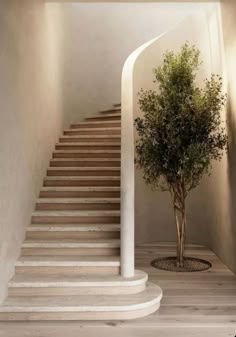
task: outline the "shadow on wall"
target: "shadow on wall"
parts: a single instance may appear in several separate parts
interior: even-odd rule
[[[235,244],[236,232],[236,209],[235,205],[236,195],[236,151],[235,153],[236,145],[236,122],[234,114],[235,110],[232,101],[232,95],[231,97],[233,91],[232,84],[228,82],[228,92],[227,117],[227,123],[229,140],[228,157],[228,175],[229,197],[229,204],[228,206],[230,214],[230,223],[228,228],[229,234],[228,239],[231,241],[226,243],[232,249],[231,253],[228,257],[232,256],[230,264],[236,272],[236,268],[234,258],[236,255],[236,248]]]

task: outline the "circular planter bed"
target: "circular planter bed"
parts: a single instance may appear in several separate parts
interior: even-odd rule
[[[167,271],[178,272],[198,272],[207,270],[211,268],[212,267],[211,263],[205,260],[191,257],[185,257],[184,260],[184,267],[177,267],[176,261],[176,257],[172,257],[157,258],[151,262],[151,266],[158,269]]]

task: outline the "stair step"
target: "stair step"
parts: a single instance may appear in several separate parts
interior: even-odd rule
[[[54,255],[50,256],[46,255],[37,255],[33,256],[23,256],[17,261],[15,265],[16,271],[16,275],[20,275],[22,274],[31,276],[35,274],[38,275],[43,275],[47,276],[57,274],[66,277],[72,275],[79,275],[82,277],[86,277],[86,275],[118,275],[120,266],[120,260],[119,256],[110,256],[94,255],[87,256],[65,255]]]
[[[53,152],[53,158],[100,158],[107,158],[105,159],[112,158],[120,158],[121,152],[118,150],[58,150]]]
[[[61,296],[66,295],[113,295],[132,294],[140,292],[144,290],[147,282],[147,274],[136,270],[134,276],[129,278],[124,278],[119,275],[82,275],[74,274],[66,275],[54,273],[55,274],[18,274],[13,277],[9,283],[9,296],[53,296],[57,295]],[[119,268],[120,262],[116,260],[112,261],[108,260],[98,264],[96,260],[94,261],[88,261],[89,266],[95,267],[100,266],[100,268],[110,266]],[[53,264],[56,267],[60,266],[65,261],[47,261],[46,265],[43,261],[33,261],[29,264],[43,267],[49,265],[50,268]],[[74,263],[70,263],[72,267],[78,268],[81,265],[76,262]]]
[[[98,239],[119,239],[120,235],[120,225],[114,225],[110,224],[104,225],[73,225],[67,224],[61,225],[57,224],[51,225],[41,224],[36,225],[30,225],[27,229],[26,238],[29,239],[54,239],[52,238],[59,239]]]
[[[70,187],[57,186],[59,187],[42,187],[40,193],[40,197],[43,198],[51,197],[52,198],[89,198],[110,197],[115,197],[119,198],[120,196],[120,187],[87,187],[74,187],[68,186]]]
[[[36,210],[98,210],[102,209],[107,210],[119,210],[120,208],[120,199],[114,198],[105,199],[101,198],[100,199],[92,198],[87,199],[81,198],[41,198],[37,200],[36,205]]]
[[[121,125],[121,121],[86,121],[75,124],[73,124],[69,127],[72,129],[83,129],[100,128],[110,128],[108,129],[115,128],[119,128]]]
[[[106,224],[110,223],[115,224],[120,224],[120,211],[107,211],[101,210],[103,211],[37,211],[33,212],[32,217],[32,224],[42,223],[49,224],[55,223],[66,224],[66,223],[77,224],[81,223],[88,224]]]
[[[72,167],[56,167],[58,168],[53,167],[49,167],[47,171],[47,175],[50,176],[101,176],[120,176],[120,168],[118,167],[98,167],[100,168],[94,167],[80,167],[76,168]]]
[[[86,135],[104,135],[108,136],[113,135],[120,135],[121,133],[121,128],[116,127],[110,128],[110,127],[108,128],[89,128],[73,129],[69,129],[64,131],[64,135],[81,135],[79,136]]]
[[[84,255],[104,255],[102,256],[110,255],[114,256],[119,254],[120,246],[120,241],[116,239],[105,239],[73,240],[63,239],[59,240],[41,240],[27,240],[23,242],[22,247],[22,255],[29,255],[33,256],[38,255]]]
[[[45,232],[43,231],[52,232],[63,232],[61,233],[68,232],[76,233],[91,232],[119,232],[120,230],[120,225],[118,224],[97,224],[99,225],[93,224],[77,224],[79,225],[73,224],[49,224],[51,225],[43,224],[32,224],[27,228],[27,232]]]
[[[49,176],[44,179],[44,186],[89,186],[93,187],[98,186],[115,186],[119,187],[120,185],[120,177],[108,176],[109,177],[103,176],[73,176],[75,177],[68,176],[64,177],[56,176]]]
[[[111,295],[88,295],[66,296],[25,296],[18,297],[11,296],[6,299],[0,309],[0,320],[28,320],[90,320],[131,319],[145,316],[155,311],[159,308],[162,292],[160,288],[154,284],[148,283],[145,290],[137,294],[125,294],[115,297]]]
[[[115,107],[110,109],[98,111],[102,114],[113,114],[113,113],[115,114],[120,112],[121,114],[121,107],[119,106],[113,106]]]
[[[113,239],[107,240],[103,240],[99,239],[101,240],[27,240],[23,242],[22,247],[25,248],[115,248],[120,247],[120,241],[118,240]]]
[[[113,113],[109,113],[101,115],[93,116],[94,117],[89,117],[84,120],[88,121],[112,121],[116,120],[120,121],[121,119],[121,115],[120,111]]]
[[[83,142],[87,143],[89,142],[94,143],[92,142],[96,141],[96,143],[102,143],[106,144],[107,142],[110,143],[119,143],[121,142],[121,138],[119,136],[115,135],[103,136],[105,135],[94,135],[91,139],[91,135],[76,136],[70,135],[72,136],[63,136],[59,138],[59,141],[63,143],[75,142]]]
[[[104,150],[102,151],[109,150],[119,150],[121,146],[120,143],[78,143],[74,143],[70,142],[72,143],[57,143],[55,147],[56,150],[84,150],[88,151],[93,150]]]
[[[53,167],[102,167],[104,166],[109,167],[120,167],[120,158],[111,158],[107,159],[103,158],[82,158],[59,158],[55,159],[50,160],[50,166]]]

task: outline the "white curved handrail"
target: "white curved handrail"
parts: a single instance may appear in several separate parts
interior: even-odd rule
[[[135,244],[134,205],[135,173],[134,162],[134,134],[133,125],[134,121],[133,116],[134,105],[133,98],[133,73],[135,64],[139,56],[146,48],[164,35],[165,33],[142,45],[129,56],[124,65],[122,73],[122,82],[121,105],[122,109],[121,118],[121,191],[121,275],[124,277],[132,277],[134,274],[134,258]]]

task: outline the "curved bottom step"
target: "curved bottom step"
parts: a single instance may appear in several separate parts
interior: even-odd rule
[[[148,283],[146,289],[138,294],[124,295],[98,295],[62,296],[46,297],[48,296],[36,297],[9,297],[0,308],[0,321],[32,321],[39,320],[43,321],[54,320],[111,320],[125,320],[143,317],[154,312],[159,308],[162,295],[162,291],[160,287],[151,283]]]

